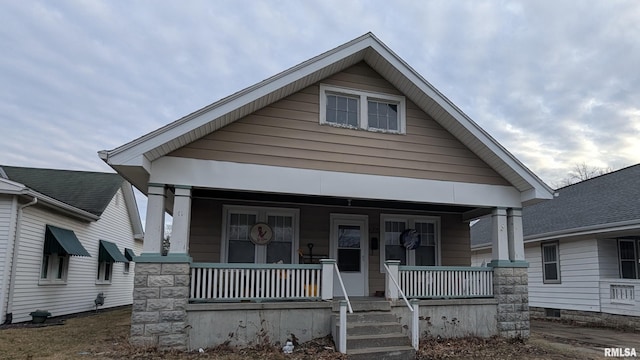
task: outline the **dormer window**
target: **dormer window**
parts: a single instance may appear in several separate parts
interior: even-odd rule
[[[370,92],[359,90],[338,87],[320,84],[320,123],[333,126],[389,133],[404,134],[406,130],[405,111],[405,98],[402,96]]]

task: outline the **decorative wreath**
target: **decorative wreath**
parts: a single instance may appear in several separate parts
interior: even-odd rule
[[[407,229],[400,234],[400,244],[409,250],[415,250],[420,246],[421,242],[420,234],[414,229]]]

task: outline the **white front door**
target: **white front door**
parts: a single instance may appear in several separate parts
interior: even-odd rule
[[[331,236],[331,247],[332,257],[336,260],[346,291],[349,296],[368,296],[368,217],[364,215],[331,214],[330,218]],[[333,294],[337,297],[344,297],[337,274],[334,275],[334,287]]]

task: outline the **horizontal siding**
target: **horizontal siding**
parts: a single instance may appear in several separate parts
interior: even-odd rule
[[[170,156],[311,169],[438,180],[507,185],[506,181],[477,156],[412,102],[407,100],[407,135],[397,135],[319,125],[319,85],[316,84],[256,112],[185,146],[169,154]],[[398,90],[365,64],[361,63],[322,81],[323,83],[384,93],[399,94]]]
[[[544,284],[542,276],[541,248],[539,243],[533,244],[525,248],[525,256],[530,265],[528,273],[529,277],[529,305],[536,307],[589,311],[600,311],[600,298],[598,285],[599,277],[597,241],[592,239],[577,241],[561,241],[559,244],[561,284]]]
[[[95,285],[97,271],[99,240],[107,240],[115,243],[121,252],[126,248],[132,248],[138,256],[141,251],[141,242],[134,240],[131,222],[125,205],[122,200],[115,202],[115,196],[98,221],[89,223],[78,221],[38,206],[25,208],[21,224],[18,263],[12,309],[15,323],[30,320],[29,313],[37,309],[47,310],[56,316],[91,310],[95,308],[93,301],[99,292],[104,292],[105,298],[104,308],[132,304],[134,265],[133,263],[128,274],[124,274],[124,263],[114,263],[112,281],[111,285]],[[66,285],[38,285],[46,224],[73,230],[82,244],[92,256],[90,257],[71,256]],[[120,189],[117,196],[122,199],[122,194]]]
[[[598,239],[598,246],[599,260],[600,274],[601,278],[619,278],[620,276],[619,264],[618,247],[617,241],[614,239]]]
[[[484,266],[488,265],[492,260],[492,251],[491,249],[488,249],[484,250],[472,250],[471,253],[471,266],[475,267]]]
[[[424,213],[390,210],[368,209],[362,209],[350,207],[330,207],[299,204],[257,203],[199,198],[194,198],[192,202],[192,213],[189,249],[194,262],[220,262],[220,246],[223,222],[223,204],[232,205],[290,208],[299,209],[300,213],[299,226],[299,246],[305,256],[302,261],[307,261],[309,253],[307,244],[314,243],[313,252],[314,257],[332,257],[330,253],[330,213],[347,214],[359,214],[368,216],[369,230],[369,238],[375,237],[381,239],[379,222],[381,213],[425,215]],[[470,260],[468,223],[462,222],[460,215],[444,214],[441,218],[441,256],[443,265],[452,266],[469,266]],[[377,250],[369,249],[369,292],[371,296],[377,291],[384,291],[385,283],[384,275],[381,271],[380,254],[380,245]],[[437,214],[427,214],[432,216]]]
[[[16,210],[13,204],[14,200],[14,196],[10,196],[0,195],[0,324],[4,323],[5,319],[9,285],[9,278],[12,264],[13,246],[13,234],[9,232],[12,230],[12,222],[15,222]]]

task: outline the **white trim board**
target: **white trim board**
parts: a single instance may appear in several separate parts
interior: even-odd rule
[[[466,206],[522,208],[520,191],[510,186],[479,184],[361,174],[284,167],[171,157],[165,156],[153,162],[150,182],[164,184],[177,184],[198,187],[235,190],[269,192],[293,194],[404,201]]]

